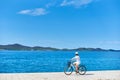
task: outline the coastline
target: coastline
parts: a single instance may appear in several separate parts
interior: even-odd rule
[[[88,47],[90,48],[82,47],[70,49],[68,48],[61,48],[63,49],[52,47],[48,47],[36,46],[32,46],[34,47],[24,45],[17,43],[13,44],[3,45],[0,45],[0,50],[5,50],[12,51],[10,50],[17,51],[109,51],[116,52],[120,52],[120,50],[112,49],[108,49],[96,48]]]
[[[0,80],[120,80],[120,70],[108,70],[106,71],[88,71],[85,75],[81,75],[77,74],[77,76],[74,71],[71,75],[65,75],[64,72],[53,72],[39,73],[0,73]]]

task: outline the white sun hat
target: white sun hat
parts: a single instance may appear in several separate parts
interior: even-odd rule
[[[78,55],[78,52],[75,52],[76,55]]]

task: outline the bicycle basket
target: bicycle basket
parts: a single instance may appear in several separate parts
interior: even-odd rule
[[[71,65],[71,62],[69,62],[67,63],[68,67]]]

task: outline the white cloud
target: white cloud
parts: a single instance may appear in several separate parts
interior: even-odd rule
[[[44,7],[46,8],[41,8],[29,9],[19,11],[18,14],[21,14],[35,16],[39,16],[48,14],[48,11],[45,10],[51,7],[58,7],[71,6],[78,8],[82,6],[85,6],[95,1],[100,1],[98,0],[50,0],[49,3],[45,4],[45,6]]]
[[[64,0],[61,5],[62,6],[70,6],[79,7],[90,4],[92,2],[96,0]]]
[[[41,8],[37,8],[35,9],[31,9],[23,10],[17,13],[22,14],[28,15],[37,16],[44,15],[48,13],[45,9]]]
[[[47,8],[53,7],[57,7],[61,5],[60,4],[64,1],[62,0],[49,0],[47,4],[44,6]]]
[[[54,4],[51,3],[49,3],[45,5],[47,9],[48,8],[50,7]]]

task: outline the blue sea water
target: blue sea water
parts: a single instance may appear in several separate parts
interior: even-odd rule
[[[0,51],[0,73],[23,73],[23,72],[27,73],[32,72],[63,72],[64,68],[65,67],[67,62],[73,57],[74,57],[74,51]],[[105,70],[120,70],[120,52],[101,51],[100,51],[80,51],[79,54],[81,59],[81,63],[85,65],[86,66],[88,71]]]

